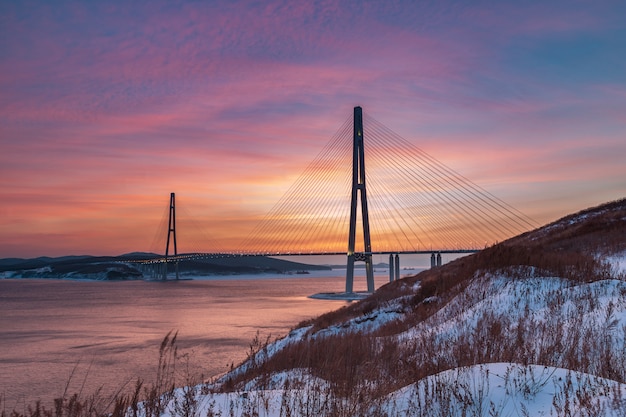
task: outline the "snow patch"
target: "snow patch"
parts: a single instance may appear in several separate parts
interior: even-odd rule
[[[536,365],[524,365],[512,363],[490,363],[449,370],[429,376],[396,391],[377,401],[367,404],[351,404],[332,395],[329,384],[302,371],[296,370],[276,374],[266,390],[245,390],[227,393],[213,393],[205,386],[178,388],[169,395],[162,417],[174,417],[183,415],[224,416],[240,417],[253,415],[271,417],[310,415],[320,416],[335,415],[339,408],[352,409],[355,414],[349,412],[344,415],[388,415],[448,417],[502,415],[524,415],[533,416],[572,415],[623,416],[626,405],[626,384],[566,369]],[[137,416],[146,417],[146,409],[141,405]]]
[[[612,266],[612,272],[617,276],[621,276],[622,278],[626,277],[626,252],[622,252],[622,253],[609,256],[604,259]]]
[[[539,416],[564,415],[564,410],[569,410],[570,415],[587,415],[622,416],[626,405],[626,385],[613,381],[565,369],[535,365],[524,365],[509,363],[492,363],[450,370],[425,378],[388,396],[384,410],[390,415],[425,416],[464,416],[469,415],[486,416],[496,415],[500,416],[517,415]]]

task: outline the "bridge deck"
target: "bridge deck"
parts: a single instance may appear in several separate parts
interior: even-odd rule
[[[164,257],[156,257],[151,259],[141,260],[135,260],[135,262],[162,262],[166,260],[169,262],[179,260],[203,259],[212,258],[255,257],[254,256],[276,257],[299,256],[318,256],[341,255],[346,255],[346,252],[278,252],[276,253],[195,253],[181,254]],[[363,252],[367,255],[387,255],[428,254],[469,254],[479,252],[479,249],[441,249],[439,250],[423,250],[401,251],[381,251]]]

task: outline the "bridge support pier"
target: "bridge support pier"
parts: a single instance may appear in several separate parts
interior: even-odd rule
[[[354,107],[354,114],[353,147],[353,167],[349,237],[347,259],[346,284],[346,293],[353,293],[354,267],[355,261],[364,261],[366,265],[367,292],[371,293],[375,291],[371,249],[370,233],[367,200],[366,189],[364,157],[362,107]],[[357,210],[359,202],[361,207],[361,217],[363,230],[364,252],[359,253],[355,253]]]
[[[161,264],[161,278],[163,281],[167,280],[168,272],[168,262],[167,260]]]
[[[391,283],[395,280],[399,280],[400,278],[400,261],[399,254],[395,254],[395,255],[392,252],[389,256],[389,279]]]
[[[169,264],[172,263],[174,264],[174,269],[175,279],[179,281],[179,261],[180,260],[176,259],[173,261],[169,260],[166,258],[165,262],[163,262],[161,279],[163,280],[167,280],[169,269]]]
[[[400,263],[399,254],[396,254],[395,257],[395,280],[399,280],[400,278]]]
[[[431,255],[431,268],[434,268],[442,265],[442,259],[441,254],[439,251],[436,255],[434,251]]]

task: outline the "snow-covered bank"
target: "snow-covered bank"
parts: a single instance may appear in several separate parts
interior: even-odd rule
[[[353,380],[353,393],[346,396],[337,395],[334,383],[314,375],[306,368],[269,372],[266,376],[253,379],[231,392],[211,392],[221,384],[178,389],[171,398],[164,416],[179,416],[185,407],[193,406],[200,415],[259,416],[311,415],[322,416],[344,415],[399,416],[496,416],[515,415],[526,416],[573,415],[626,416],[626,385],[622,382],[626,377],[623,365],[626,361],[626,282],[618,279],[581,283],[554,277],[513,278],[502,274],[485,273],[476,277],[467,288],[447,303],[433,297],[427,302],[441,305],[437,312],[422,322],[393,336],[376,336],[378,331],[393,322],[407,319],[412,313],[405,296],[374,309],[361,317],[318,330],[310,326],[294,330],[286,337],[261,349],[253,358],[222,379],[222,383],[264,363],[294,344],[339,337],[346,332],[372,335],[386,347],[390,341],[401,351],[398,355],[407,366],[418,366],[429,361],[437,361],[449,369],[423,377],[380,396],[373,395],[391,381],[369,380]],[[525,362],[486,362],[461,367],[460,349],[470,349],[478,357],[505,357],[512,347],[522,350],[510,355]],[[370,357],[372,367],[384,366]],[[615,378],[599,377],[610,372]],[[185,405],[192,395],[194,403]],[[419,290],[417,283],[411,290]],[[329,349],[328,356],[336,354]]]
[[[624,416],[626,412],[626,385],[591,375],[560,368],[536,365],[525,365],[510,363],[490,363],[449,370],[427,377],[375,401],[355,403],[333,396],[327,382],[298,371],[285,372],[274,375],[272,385],[278,388],[222,393],[210,393],[207,387],[200,386],[176,389],[164,409],[162,417],[177,417],[190,412],[194,415],[243,417],[248,416],[272,417],[293,416],[318,416],[345,415],[439,417],[484,416]],[[145,410],[140,409],[140,416],[145,416]]]

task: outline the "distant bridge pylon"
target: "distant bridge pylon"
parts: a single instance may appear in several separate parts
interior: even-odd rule
[[[168,226],[168,230],[166,246],[165,253],[165,264],[163,280],[167,279],[167,268],[170,244],[170,240],[173,244],[174,253],[175,261],[175,269],[176,279],[179,280],[179,271],[178,267],[179,263],[177,246],[176,229],[176,213],[175,198],[175,194],[173,191],[170,195],[169,217]]]
[[[175,198],[175,194],[173,191],[170,195],[169,216],[167,237],[165,253],[165,258],[167,259],[169,254],[170,242],[171,240],[173,244],[174,253],[174,257],[178,255],[177,247],[176,232],[176,221]],[[169,239],[172,238],[172,240]]]

